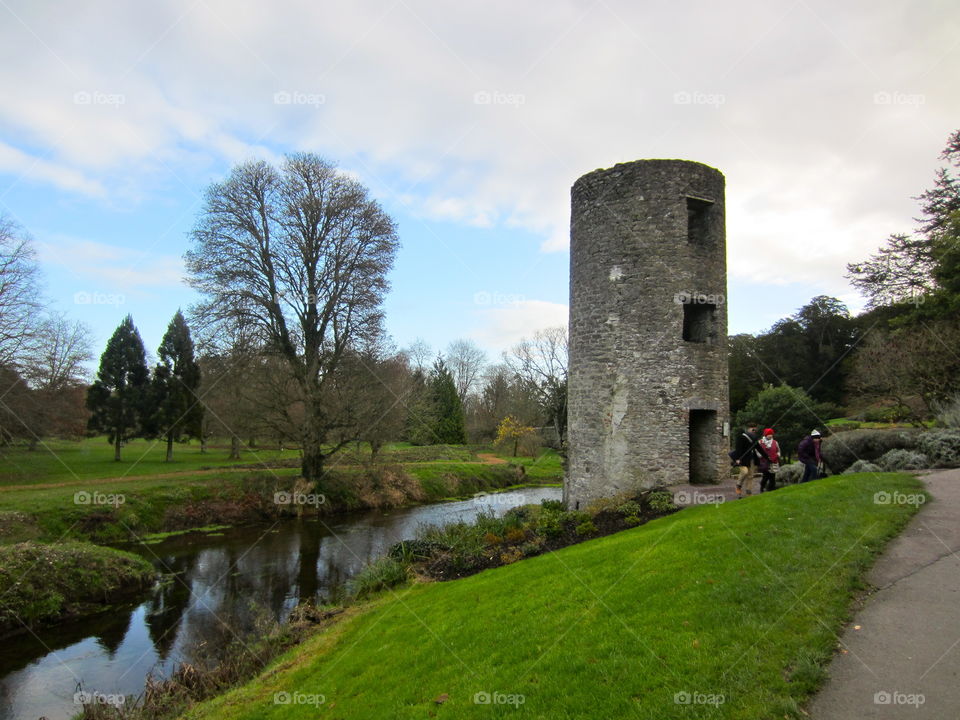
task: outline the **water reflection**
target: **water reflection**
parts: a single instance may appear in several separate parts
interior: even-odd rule
[[[531,488],[466,501],[410,508],[387,513],[364,513],[324,521],[308,520],[231,530],[219,536],[181,537],[138,550],[171,576],[155,587],[141,604],[118,609],[100,617],[5,641],[0,656],[0,718],[66,720],[79,710],[72,700],[78,681],[88,691],[137,695],[142,691],[146,675],[165,676],[200,642],[215,647],[250,629],[264,611],[281,620],[301,599],[330,597],[369,560],[382,555],[394,542],[413,537],[419,524],[440,524],[473,517],[483,509],[501,514],[513,506],[561,497],[558,488]]]

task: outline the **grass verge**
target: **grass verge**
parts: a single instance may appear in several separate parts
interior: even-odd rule
[[[150,586],[156,577],[156,572],[148,561],[134,554],[84,543],[66,543],[51,545],[26,542],[14,545],[0,546],[0,636],[72,618],[103,611]]]
[[[719,506],[697,506],[633,529],[448,583],[417,585],[378,597],[362,612],[292,649],[255,681],[193,709],[188,718],[458,718],[515,716],[565,718],[629,717],[634,718],[695,717],[751,719],[801,717],[800,706],[819,683],[864,572],[885,543],[901,529],[917,507],[874,503],[875,492],[919,492],[920,482],[907,474],[838,476]]]

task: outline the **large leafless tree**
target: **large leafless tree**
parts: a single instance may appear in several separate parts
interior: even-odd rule
[[[548,422],[554,426],[558,443],[562,445],[566,438],[567,394],[568,333],[565,325],[538,331],[529,339],[524,339],[504,355],[504,362],[514,372],[516,379],[536,397]]]
[[[264,346],[284,359],[295,379],[305,404],[302,435],[303,476],[312,482],[321,478],[325,459],[350,440],[329,441],[342,426],[342,419],[332,416],[324,399],[345,353],[377,336],[381,328],[383,297],[388,288],[387,276],[399,245],[394,222],[361,184],[339,171],[332,164],[312,154],[290,155],[278,169],[260,160],[236,166],[224,181],[210,185],[193,236],[194,247],[185,256],[190,284],[204,296],[193,317],[209,327],[228,329],[241,325],[254,328]]]
[[[36,252],[30,237],[23,228],[10,217],[0,214],[0,365],[13,367],[17,366],[18,355],[35,333],[38,315],[42,308],[40,271],[36,259]]]
[[[448,347],[445,362],[453,377],[461,403],[465,403],[468,394],[476,388],[482,372],[486,364],[486,356],[483,350],[472,341],[465,339],[459,339],[450,343]]]

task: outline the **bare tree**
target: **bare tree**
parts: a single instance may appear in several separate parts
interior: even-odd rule
[[[431,346],[423,339],[418,337],[414,341],[409,347],[403,351],[410,361],[413,370],[421,372],[426,372],[432,363],[433,353]]]
[[[37,316],[42,307],[41,296],[41,279],[32,240],[20,225],[6,215],[0,215],[0,365],[16,366],[18,354],[35,332]]]
[[[302,473],[308,481],[320,480],[325,459],[350,441],[341,439],[330,448],[325,445],[332,430],[342,423],[328,412],[324,399],[346,351],[377,336],[381,330],[383,296],[388,288],[387,277],[398,246],[395,223],[368,194],[366,188],[314,154],[290,155],[278,170],[261,160],[236,166],[225,181],[209,186],[204,206],[192,235],[195,247],[185,255],[190,285],[205,296],[193,314],[203,318],[208,326],[227,328],[245,325],[255,329],[262,341],[286,361],[297,383],[304,404]]]
[[[566,433],[568,333],[565,325],[535,332],[532,339],[524,339],[509,352],[504,354],[504,361],[513,372],[520,383],[536,396],[549,424],[553,424],[559,445],[564,444]]]
[[[94,358],[90,328],[80,321],[69,321],[64,313],[52,313],[40,321],[24,348],[22,363],[24,376],[32,386],[42,390],[58,391],[68,387],[84,384],[89,380],[86,364]]]
[[[461,403],[465,403],[467,395],[475,388],[486,363],[486,354],[473,342],[466,339],[459,339],[450,343],[448,347],[445,362],[453,377]]]

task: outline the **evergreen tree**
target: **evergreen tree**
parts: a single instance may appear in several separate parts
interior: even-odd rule
[[[905,303],[913,307],[913,314],[921,319],[948,318],[955,313],[960,302],[957,291],[960,286],[960,266],[957,262],[960,239],[960,223],[957,219],[960,205],[960,130],[956,130],[949,138],[940,158],[949,164],[937,170],[934,187],[925,191],[917,198],[921,203],[922,215],[917,235],[897,234],[891,235],[884,246],[867,260],[847,265],[847,279],[868,298],[868,307],[875,308],[892,304]]]
[[[189,328],[179,309],[169,324],[158,351],[159,361],[155,369],[152,385],[152,399],[151,434],[166,437],[166,461],[170,462],[173,458],[173,443],[185,434],[200,437],[203,414],[203,407],[196,394],[200,383],[200,369],[194,357],[194,347]]]
[[[88,391],[87,404],[92,413],[88,426],[92,432],[106,433],[115,450],[115,461],[121,461],[121,445],[126,440],[141,435],[149,384],[149,374],[143,342],[129,314],[122,322],[111,337],[101,358],[96,380]]]
[[[453,376],[440,357],[434,365],[430,386],[432,391],[433,417],[434,421],[433,430],[433,442],[440,444],[466,444],[465,418],[462,405]]]

